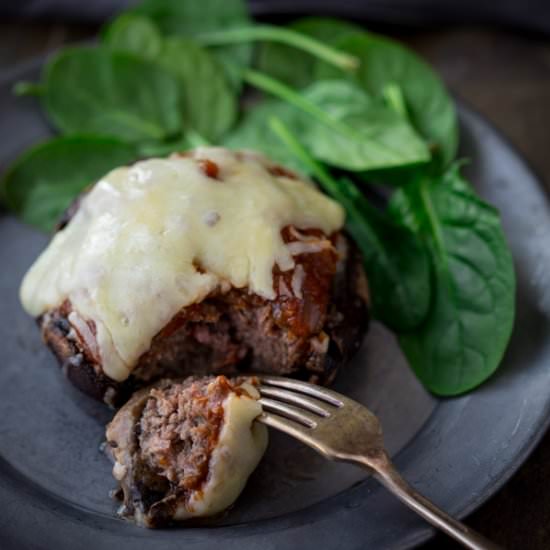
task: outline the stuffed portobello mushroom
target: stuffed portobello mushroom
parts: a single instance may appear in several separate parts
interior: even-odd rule
[[[44,341],[53,350],[69,379],[83,391],[114,406],[121,403],[133,391],[163,377],[254,372],[294,376],[325,384],[330,383],[339,367],[349,359],[359,346],[368,321],[368,286],[358,250],[343,230],[344,212],[340,205],[317,190],[312,183],[257,153],[206,147],[166,158],[145,160],[109,172],[70,208],[50,244],[26,274],[21,287],[21,300],[26,310],[37,319]]]

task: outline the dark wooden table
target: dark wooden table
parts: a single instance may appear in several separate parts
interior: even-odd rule
[[[520,35],[502,30],[482,28],[461,28],[443,30],[400,33],[399,37],[426,57],[437,69],[453,92],[483,114],[510,139],[526,158],[550,191],[550,38]],[[547,434],[533,454],[505,487],[466,520],[470,525],[507,548],[526,550],[550,550],[550,434]],[[0,72],[8,69],[25,60],[55,48],[66,42],[80,40],[95,35],[97,28],[75,25],[11,23],[0,23]],[[424,550],[459,548],[442,536],[437,536],[433,541],[424,546]]]

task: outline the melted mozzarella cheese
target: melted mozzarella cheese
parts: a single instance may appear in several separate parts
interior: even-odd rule
[[[129,167],[117,168],[101,179],[85,197],[71,222],[55,236],[24,278],[21,289],[21,300],[26,310],[36,317],[68,300],[82,321],[93,321],[102,367],[107,376],[119,381],[127,378],[141,355],[149,349],[152,339],[181,308],[200,301],[216,288],[243,287],[268,299],[274,299],[272,272],[275,263],[282,270],[292,269],[296,250],[282,241],[281,230],[289,224],[300,228],[317,227],[329,235],[343,226],[344,214],[340,205],[323,195],[310,182],[270,174],[268,159],[255,153],[236,153],[220,148],[199,148],[190,155],[141,161]],[[217,178],[208,177],[201,168],[201,159],[209,159],[218,165]]]
[[[194,491],[186,502],[179,503],[173,519],[182,520],[192,517],[212,516],[228,508],[237,498],[242,491],[249,477],[260,461],[266,449],[268,440],[267,427],[254,421],[262,412],[262,407],[257,400],[242,394],[231,393],[223,402],[224,418],[218,442],[210,458],[208,480],[200,491]],[[251,396],[259,397],[255,388],[247,383],[242,385]]]

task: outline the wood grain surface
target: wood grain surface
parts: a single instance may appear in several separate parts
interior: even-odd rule
[[[540,36],[516,34],[497,29],[479,28],[451,29],[401,33],[396,36],[425,56],[436,68],[454,93],[488,118],[521,152],[550,191],[550,40]],[[466,520],[470,525],[507,548],[526,550],[548,550],[550,546],[550,467],[550,434],[547,434],[533,454],[503,489]],[[97,32],[96,28],[87,26],[52,24],[28,24],[0,21],[0,73],[32,57],[54,49],[64,43],[89,38]],[[439,534],[434,540],[423,546],[423,550],[453,549],[458,547]]]

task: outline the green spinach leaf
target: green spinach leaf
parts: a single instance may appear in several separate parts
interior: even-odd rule
[[[212,31],[247,26],[251,23],[244,0],[145,0],[130,12],[146,16],[152,19],[164,35],[177,35],[192,38],[204,33]],[[231,84],[237,90],[241,89],[242,72],[251,62],[253,49],[251,44],[238,44],[229,46],[213,47],[212,51],[222,65]]]
[[[296,49],[290,46],[273,42],[268,42],[260,45],[257,55],[256,64],[259,70],[288,85],[297,88],[302,88],[312,83],[315,79],[315,59],[307,53]],[[360,27],[345,21],[328,18],[308,17],[296,21],[290,24],[288,28],[314,38],[328,45],[334,45],[345,36],[361,31]]]
[[[357,71],[352,75],[347,75],[324,63],[318,63],[316,73],[318,78],[345,77],[353,80],[363,86],[365,90],[373,94],[382,94],[388,85],[397,85],[401,89],[412,124],[426,140],[434,146],[436,155],[441,165],[448,165],[457,152],[458,136],[456,115],[453,103],[440,79],[428,65],[411,51],[395,42],[377,35],[364,32],[346,36],[338,41],[335,46],[359,58],[361,63]]]
[[[292,127],[292,131],[297,134],[311,150],[314,157],[334,166],[357,171],[398,166],[415,162],[426,162],[429,158],[429,154],[423,142],[404,119],[383,104],[382,100],[374,100],[353,83],[344,81],[321,81],[299,92],[268,76],[249,69],[244,75],[246,82],[265,92],[272,94],[288,104],[297,108],[296,120],[302,121],[299,133],[296,127]]]
[[[107,172],[117,166],[124,165],[136,160],[137,154],[134,147],[111,138],[103,138],[79,136],[57,138],[39,145],[27,151],[10,167],[2,181],[2,195],[7,206],[26,222],[46,231],[50,231],[62,213],[76,196],[87,186],[95,182]]]
[[[431,272],[428,251],[420,239],[406,227],[398,225],[387,215],[373,207],[352,182],[344,179],[339,182],[341,188],[339,194],[333,193],[334,198],[340,201],[348,213],[347,226],[348,230],[360,247],[369,281],[374,316],[395,331],[408,331],[420,325],[426,317],[430,306],[431,290]]]
[[[165,39],[157,61],[162,67],[177,76],[181,83],[182,106],[185,128],[193,130],[208,140],[215,141],[230,129],[237,119],[237,96],[229,84],[218,61],[208,51],[189,40],[175,37]]]
[[[111,51],[105,48],[84,48],[67,48],[54,57],[45,70],[46,93],[43,97],[44,105],[54,125],[64,134],[92,134],[115,137],[132,142],[143,140],[163,140],[179,133],[182,127],[180,86],[177,78],[153,63],[130,54]]]
[[[363,170],[394,166],[429,160],[429,154],[422,140],[416,136],[413,129],[398,115],[379,101],[375,101],[359,88],[351,83],[343,81],[326,81],[317,83],[300,93],[293,90],[282,83],[255,71],[249,70],[245,72],[245,81],[254,86],[279,98],[290,107],[295,107],[295,114],[284,121],[310,150],[314,157],[334,166],[351,170]],[[254,120],[255,127],[262,124],[262,116]],[[263,125],[267,124],[264,116]]]
[[[359,88],[343,81],[325,81],[316,83],[304,90],[303,97],[340,124],[341,128],[317,123],[312,119],[311,123],[304,126],[303,140],[315,157],[333,166],[356,171],[394,167],[413,163],[428,162],[430,155],[423,141],[418,137],[406,120],[384,105],[382,101],[375,101]]]
[[[124,13],[111,22],[102,34],[102,41],[109,47],[114,50],[135,53],[147,59],[155,59],[161,51],[163,38],[160,32],[154,23],[149,18],[135,14],[129,13]]]
[[[431,252],[434,275],[432,286],[433,297],[429,314],[424,323],[414,330],[400,335],[400,343],[414,371],[428,389],[439,395],[456,395],[471,390],[489,377],[496,369],[503,355],[510,337],[514,319],[515,279],[512,258],[502,230],[498,213],[474,194],[466,181],[454,169],[439,180],[421,179],[404,187],[397,192],[390,203],[390,211],[396,220],[404,224],[425,241]]]
[[[114,21],[105,34],[106,43],[113,49],[120,48],[140,56],[144,53],[151,59],[173,74],[177,76],[180,82],[182,106],[185,129],[191,129],[211,141],[215,141],[234,124],[237,114],[237,100],[235,92],[229,84],[217,59],[206,50],[190,40],[177,37],[170,37],[163,39],[155,25],[147,17],[131,14],[125,14]],[[151,28],[156,32],[155,48],[146,48]]]

